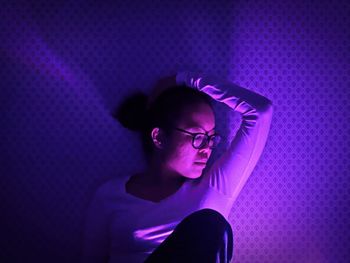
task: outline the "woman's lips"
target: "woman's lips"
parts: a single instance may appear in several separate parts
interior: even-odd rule
[[[199,162],[195,162],[196,165],[205,166],[206,164],[207,163]]]

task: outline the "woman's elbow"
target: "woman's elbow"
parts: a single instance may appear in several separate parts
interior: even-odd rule
[[[263,98],[265,98],[263,102],[261,103],[260,104],[257,110],[259,113],[259,115],[272,115],[273,111],[273,105],[272,101],[265,97]]]

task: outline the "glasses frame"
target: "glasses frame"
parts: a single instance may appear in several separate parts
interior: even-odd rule
[[[209,145],[211,138],[215,136],[220,138],[219,144],[222,138],[219,134],[215,133],[211,135],[208,135],[208,132],[204,133],[203,132],[199,132],[193,133],[180,128],[174,127],[174,129],[188,134],[192,136],[192,144],[193,148],[197,149],[201,149],[207,147],[205,146]],[[206,143],[201,147],[195,147],[194,144],[195,138],[198,134],[205,135],[207,138]],[[210,149],[214,149],[218,146],[212,147],[209,146]]]

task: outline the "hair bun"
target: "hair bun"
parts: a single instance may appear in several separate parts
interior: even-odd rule
[[[117,119],[121,124],[124,127],[134,131],[144,131],[148,126],[148,113],[147,108],[148,96],[143,93],[136,93],[126,98],[118,107],[112,116]]]

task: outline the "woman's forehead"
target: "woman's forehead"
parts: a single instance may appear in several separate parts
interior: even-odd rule
[[[181,117],[178,123],[182,128],[191,129],[189,128],[195,129],[199,131],[201,130],[204,131],[212,131],[215,126],[215,116],[213,111],[212,108],[208,105],[204,103],[199,103],[201,104],[197,104],[186,107],[182,112]]]
[[[191,129],[200,131],[200,130],[209,132],[215,129],[215,117],[213,112],[211,108],[203,110],[187,112],[187,114],[184,114],[182,118],[180,119],[179,123],[183,128],[187,129]]]

